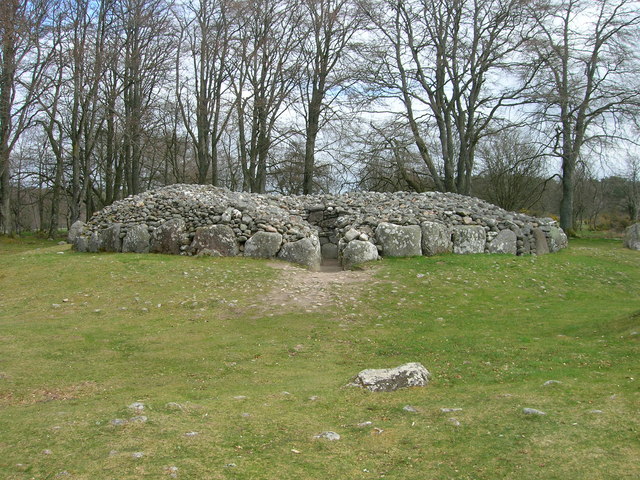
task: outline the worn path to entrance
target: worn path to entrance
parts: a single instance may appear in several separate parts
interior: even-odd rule
[[[317,271],[312,271],[284,262],[274,263],[269,266],[280,270],[280,277],[271,292],[270,297],[274,306],[281,308],[308,312],[321,311],[326,308],[347,305],[352,306],[360,302],[358,298],[365,286],[371,284],[374,271],[373,269],[354,271],[342,271],[337,264],[326,264]]]

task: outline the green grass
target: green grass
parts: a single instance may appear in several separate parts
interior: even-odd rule
[[[619,240],[579,239],[563,252],[542,257],[454,256],[386,260],[377,265],[370,285],[347,285],[340,294],[352,303],[312,313],[283,310],[268,297],[282,272],[261,261],[124,254],[75,254],[53,242],[0,239],[0,479],[106,479],[171,478],[169,467],[178,467],[177,479],[370,479],[624,479],[640,478],[640,392],[638,388],[640,325],[640,253],[623,249]],[[343,387],[360,369],[391,367],[410,361],[422,362],[434,375],[429,387],[377,394]],[[148,422],[113,426],[111,420],[136,416],[126,407],[134,401],[145,402]],[[331,429],[343,436],[337,443],[313,439],[314,435]],[[523,406],[544,410],[546,417],[523,416]],[[441,413],[443,407],[463,408],[457,413]],[[419,413],[404,412],[404,405],[413,405]],[[548,379],[563,383],[543,387]]]

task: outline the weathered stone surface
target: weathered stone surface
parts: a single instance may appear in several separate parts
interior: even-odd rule
[[[484,227],[480,226],[473,226],[456,226],[453,230],[453,253],[458,254],[470,254],[483,253],[486,240],[486,233]]]
[[[180,248],[182,244],[182,239],[185,232],[186,225],[184,219],[172,219],[163,223],[156,228],[151,235],[150,242],[150,253],[172,254],[176,255],[181,253]]]
[[[418,193],[398,192],[394,193],[352,192],[342,195],[327,194],[310,196],[290,196],[250,194],[204,185],[176,185],[151,190],[117,201],[94,214],[78,235],[82,239],[73,244],[77,251],[104,251],[106,229],[121,223],[120,239],[136,225],[147,225],[151,236],[149,251],[191,255],[226,255],[243,254],[248,242],[250,256],[253,248],[250,240],[258,231],[282,235],[281,245],[292,244],[304,239],[322,238],[324,258],[331,258],[352,240],[371,241],[383,255],[431,255],[452,250],[451,233],[455,227],[483,228],[487,234],[484,247],[474,246],[470,251],[488,251],[498,245],[489,246],[503,230],[511,230],[517,235],[517,255],[535,252],[534,228],[539,228],[556,249],[565,245],[560,234],[557,241],[551,239],[557,223],[551,218],[535,218],[521,213],[509,212],[475,198],[449,193],[430,192]],[[216,246],[205,240],[204,230],[215,226],[221,227],[220,235],[227,239]],[[108,249],[114,251],[122,246],[112,232],[108,233],[114,241]],[[387,228],[398,234],[398,238],[384,238]],[[457,252],[465,250],[459,231]]]
[[[286,261],[314,268],[319,267],[321,262],[321,252],[318,237],[309,237],[297,241],[284,244],[278,253],[277,258]]]
[[[532,250],[538,255],[542,255],[550,253],[545,233],[539,228],[533,228],[532,232],[534,240],[534,245],[532,245]]]
[[[98,251],[105,252],[117,252],[121,251],[121,240],[120,236],[121,224],[119,223],[111,224],[111,225],[105,229],[99,231],[98,236],[99,242]]]
[[[557,227],[551,227],[549,231],[549,237],[548,241],[549,245],[549,252],[554,253],[568,246],[568,239],[566,235],[563,230]]]
[[[635,250],[640,250],[640,222],[630,226],[625,230],[624,245],[627,248]]]
[[[84,228],[85,223],[80,220],[75,221],[69,228],[67,238],[67,243],[74,244],[76,239],[80,236]]]
[[[401,226],[390,223],[384,222],[377,226],[375,232],[378,241],[382,246],[383,256],[396,257],[417,256],[422,254],[422,250],[421,239],[422,235],[420,226],[414,225]]]
[[[517,235],[513,231],[509,230],[501,230],[498,234],[488,245],[488,253],[505,254],[510,254],[515,255],[517,252]]]
[[[389,369],[369,369],[361,371],[350,385],[362,387],[374,392],[381,391],[389,392],[401,388],[425,386],[427,385],[431,376],[427,369],[421,363],[408,363],[398,367]]]
[[[421,243],[422,249],[422,254],[426,256],[431,256],[451,252],[453,248],[453,244],[451,238],[451,231],[445,224],[438,222],[423,222],[421,225],[422,239]]]
[[[147,225],[141,224],[129,228],[122,242],[122,253],[149,253],[149,246],[150,236]]]
[[[196,254],[206,250],[211,255],[219,254],[221,256],[236,256],[239,252],[238,242],[232,228],[226,225],[212,225],[205,227],[201,227],[197,229],[191,246],[191,251]]]
[[[378,252],[376,246],[369,241],[353,240],[347,244],[341,253],[341,262],[344,269],[350,269],[355,265],[379,259],[378,258]]]
[[[73,250],[77,252],[83,253],[88,251],[88,248],[89,238],[84,236],[79,235],[74,238],[72,246]]]
[[[246,241],[244,251],[245,256],[257,258],[275,258],[281,246],[283,238],[281,234],[262,231],[259,231]]]

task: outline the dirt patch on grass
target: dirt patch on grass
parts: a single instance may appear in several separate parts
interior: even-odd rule
[[[359,302],[358,297],[366,285],[371,284],[375,268],[370,268],[361,270],[347,271],[332,269],[325,271],[312,271],[288,263],[272,262],[270,267],[280,270],[280,275],[273,287],[268,297],[268,304],[281,311],[303,311],[308,312],[321,311],[329,307],[340,307],[346,304],[353,305]]]
[[[69,400],[89,396],[98,390],[98,385],[94,382],[81,382],[81,383],[59,388],[44,388],[33,390],[25,395],[15,394],[12,392],[4,392],[0,393],[0,407],[15,406],[25,406],[43,402]]]

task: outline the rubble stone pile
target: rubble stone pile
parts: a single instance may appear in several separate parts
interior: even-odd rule
[[[555,252],[567,246],[567,237],[554,220],[510,212],[476,198],[450,193],[429,192],[420,194],[403,192],[391,193],[360,192],[299,196],[233,192],[227,189],[200,185],[170,185],[120,200],[98,212],[86,224],[76,223],[70,230],[69,240],[79,252],[145,252],[192,255],[231,256],[241,255],[260,258],[276,258],[312,267],[318,267],[323,260],[336,260],[345,268],[383,256],[435,255],[442,253],[498,253],[520,255]]]

